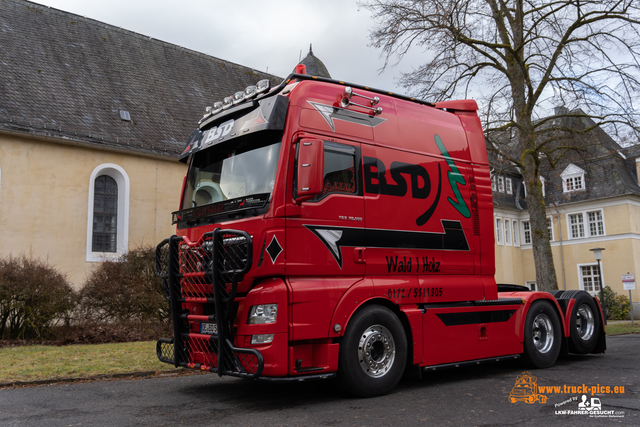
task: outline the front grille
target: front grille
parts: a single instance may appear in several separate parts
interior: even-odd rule
[[[156,268],[158,275],[162,278],[165,291],[169,298],[174,328],[174,336],[172,340],[162,339],[158,341],[157,349],[158,357],[161,361],[179,366],[216,372],[220,375],[230,375],[256,378],[262,373],[263,361],[261,354],[257,350],[234,347],[232,326],[235,318],[234,301],[238,284],[251,267],[252,261],[252,239],[245,231],[219,230],[206,234],[197,242],[190,242],[187,238],[174,236],[160,243],[156,251]],[[208,313],[209,318],[217,324],[217,335],[204,335],[191,332],[190,325],[193,321],[203,321],[203,316],[191,315],[185,308],[185,303],[206,304],[213,313]]]

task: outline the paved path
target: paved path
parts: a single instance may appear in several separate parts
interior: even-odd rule
[[[560,361],[552,368],[532,371],[540,386],[624,386],[624,393],[603,393],[587,396],[600,398],[603,411],[622,412],[625,416],[617,418],[591,418],[587,415],[569,414],[559,415],[555,411],[576,410],[583,394],[578,392],[546,393],[546,404],[508,403],[508,397],[516,379],[524,370],[514,362],[430,373],[422,379],[405,379],[391,395],[369,399],[353,398],[336,389],[331,381],[308,383],[275,384],[208,375],[200,375],[77,383],[0,390],[0,426],[86,426],[103,425],[136,426],[190,425],[287,426],[359,426],[474,425],[640,425],[640,335],[608,337],[608,350],[605,356],[576,356]]]

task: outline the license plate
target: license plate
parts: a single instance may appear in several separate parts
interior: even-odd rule
[[[200,326],[200,331],[202,334],[206,334],[213,335],[217,334],[217,324],[215,323],[201,323]]]

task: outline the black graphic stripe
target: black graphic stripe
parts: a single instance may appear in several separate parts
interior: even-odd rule
[[[447,326],[454,326],[474,324],[507,322],[517,310],[500,310],[498,311],[464,312],[462,313],[440,313],[435,315]]]
[[[304,225],[322,241],[332,254],[342,269],[342,258],[341,247],[356,247],[402,249],[435,250],[469,251],[469,246],[460,221],[441,220],[444,232],[440,233],[432,232],[419,232],[356,228]]]

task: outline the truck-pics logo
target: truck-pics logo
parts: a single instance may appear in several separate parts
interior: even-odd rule
[[[524,374],[518,376],[508,398],[510,403],[515,403],[521,401],[530,404],[537,402],[544,404],[547,400],[547,396],[538,393],[537,378],[528,371],[522,373]]]

